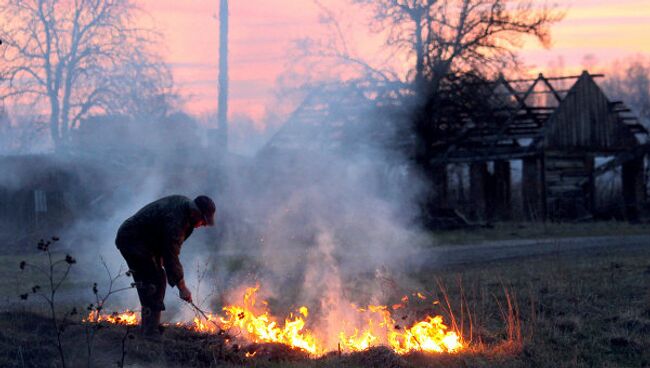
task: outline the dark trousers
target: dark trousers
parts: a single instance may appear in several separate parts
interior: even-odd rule
[[[165,310],[164,299],[167,281],[166,275],[161,263],[160,257],[146,256],[131,253],[120,249],[122,254],[125,259],[135,281],[140,302],[144,312],[146,308],[153,312]]]

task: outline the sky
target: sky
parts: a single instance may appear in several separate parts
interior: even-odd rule
[[[229,42],[230,84],[230,117],[245,115],[260,122],[272,105],[274,89],[278,78],[290,63],[289,52],[294,40],[319,34],[324,28],[319,22],[320,10],[312,0],[230,0],[230,38]],[[553,43],[550,49],[545,49],[535,42],[525,42],[520,54],[533,73],[543,71],[551,66],[560,67],[568,72],[580,71],[586,67],[600,69],[615,60],[638,55],[650,55],[650,0],[571,0],[558,2],[566,12],[566,18],[552,28]],[[219,0],[141,0],[142,7],[148,14],[153,23],[164,34],[163,56],[171,65],[176,83],[185,101],[185,107],[189,112],[199,115],[216,110],[217,102],[218,41],[219,35],[218,12]],[[346,27],[346,36],[363,46],[362,32],[349,31]],[[321,0],[322,4],[337,10],[343,0]],[[549,2],[534,0],[541,5]]]

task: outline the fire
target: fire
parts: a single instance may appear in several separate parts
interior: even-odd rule
[[[442,316],[429,316],[405,326],[397,322],[393,314],[405,308],[410,298],[404,297],[401,304],[397,304],[390,307],[381,305],[371,305],[366,308],[353,307],[356,315],[351,315],[351,323],[341,320],[341,331],[338,335],[338,349],[348,351],[362,351],[375,346],[385,345],[389,347],[398,354],[404,354],[415,351],[454,353],[463,350],[466,346],[458,332],[445,325]],[[282,321],[272,316],[269,311],[266,302],[256,303],[257,287],[247,288],[241,304],[223,307],[223,315],[209,313],[195,317],[191,323],[177,322],[176,326],[190,329],[199,332],[214,334],[226,331],[232,336],[253,343],[280,343],[316,355],[322,355],[329,349],[335,349],[337,346],[326,346],[317,331],[310,331],[307,327],[307,319],[310,313],[307,307],[303,306]],[[103,316],[92,312],[84,322],[106,322],[125,325],[134,325],[138,323],[137,314],[131,311]],[[425,295],[416,292],[417,299],[426,300]],[[257,352],[248,352],[245,357],[253,357]]]
[[[120,313],[116,312],[106,315],[102,315],[97,311],[93,309],[83,321],[83,322],[98,323],[102,322],[106,322],[114,324],[127,325],[136,325],[140,322],[136,312],[128,310]]]
[[[342,331],[339,336],[341,342],[341,346],[346,347],[353,351],[362,351],[367,349],[375,345],[375,341],[379,338],[369,330],[365,331],[359,335],[358,329],[355,329],[354,334],[350,336],[346,336]]]
[[[264,307],[260,312],[256,312],[255,299],[255,295],[259,287],[247,289],[242,306],[228,306],[223,308],[226,314],[225,318],[220,318],[220,322],[224,330],[238,329],[246,335],[247,339],[253,342],[268,342],[285,344],[295,348],[302,349],[313,354],[320,351],[319,347],[314,336],[308,332],[304,330],[305,325],[305,321],[302,317],[290,315],[289,318],[285,319],[284,324],[279,324],[274,318],[270,316],[268,311]],[[308,316],[308,309],[304,306],[300,308],[300,313],[304,316]]]
[[[429,316],[423,321],[418,322],[410,328],[406,329],[402,333],[396,332],[392,332],[389,337],[390,344],[394,351],[399,354],[404,354],[415,350],[431,352],[455,352],[461,349],[463,346],[458,335],[453,331],[448,331],[448,327],[444,325],[441,316],[433,317]]]
[[[214,314],[208,313],[206,315],[206,319],[202,319],[198,317],[194,317],[192,323],[189,328],[196,331],[201,332],[213,334],[218,333],[221,329],[219,322],[220,317]],[[184,326],[180,323],[177,323],[178,326]]]
[[[433,317],[429,316],[407,328],[401,327],[393,318],[387,306],[370,306],[366,309],[360,308],[357,312],[362,313],[367,322],[367,328],[360,333],[356,328],[353,335],[347,337],[344,333],[340,333],[341,345],[353,351],[362,351],[372,346],[381,345],[390,346],[397,354],[405,354],[412,351],[441,352],[452,353],[461,350],[463,346],[460,336],[443,324],[443,316],[437,316]]]

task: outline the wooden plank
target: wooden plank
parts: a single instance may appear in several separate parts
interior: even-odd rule
[[[576,75],[572,76],[552,77],[545,77],[546,80],[551,81],[575,79],[579,78],[582,75]],[[510,83],[531,82],[535,81],[537,79],[515,79],[511,80],[506,80]],[[601,78],[606,76],[603,74],[588,74],[593,78]]]
[[[544,219],[543,212],[543,197],[542,193],[543,189],[543,183],[541,159],[538,155],[537,157],[524,158],[522,164],[522,186],[521,184],[524,214],[529,221],[538,221]]]
[[[487,170],[487,164],[484,162],[474,162],[470,164],[470,191],[472,200],[474,204],[471,216],[473,219],[481,221],[486,221],[487,217],[486,182],[488,173]]]
[[[495,213],[495,217],[501,220],[509,220],[511,216],[511,171],[510,162],[507,160],[496,160],[494,163],[494,181],[495,191],[494,195]]]
[[[646,202],[644,169],[643,157],[639,157],[624,163],[622,167],[622,187],[623,195],[626,211],[626,215],[629,221],[639,221],[639,215],[640,205]]]

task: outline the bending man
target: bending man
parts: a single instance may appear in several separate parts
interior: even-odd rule
[[[180,298],[188,302],[192,302],[192,296],[184,281],[183,268],[179,260],[181,245],[192,233],[194,228],[214,225],[214,216],[216,209],[214,202],[207,196],[199,196],[193,200],[181,195],[172,195],[155,201],[145,206],[121,224],[116,237],[116,245],[125,259],[136,283],[139,299],[142,307],[141,314],[141,328],[144,336],[155,337],[160,335],[159,327],[161,311],[165,310],[164,299],[166,284],[178,288]]]

